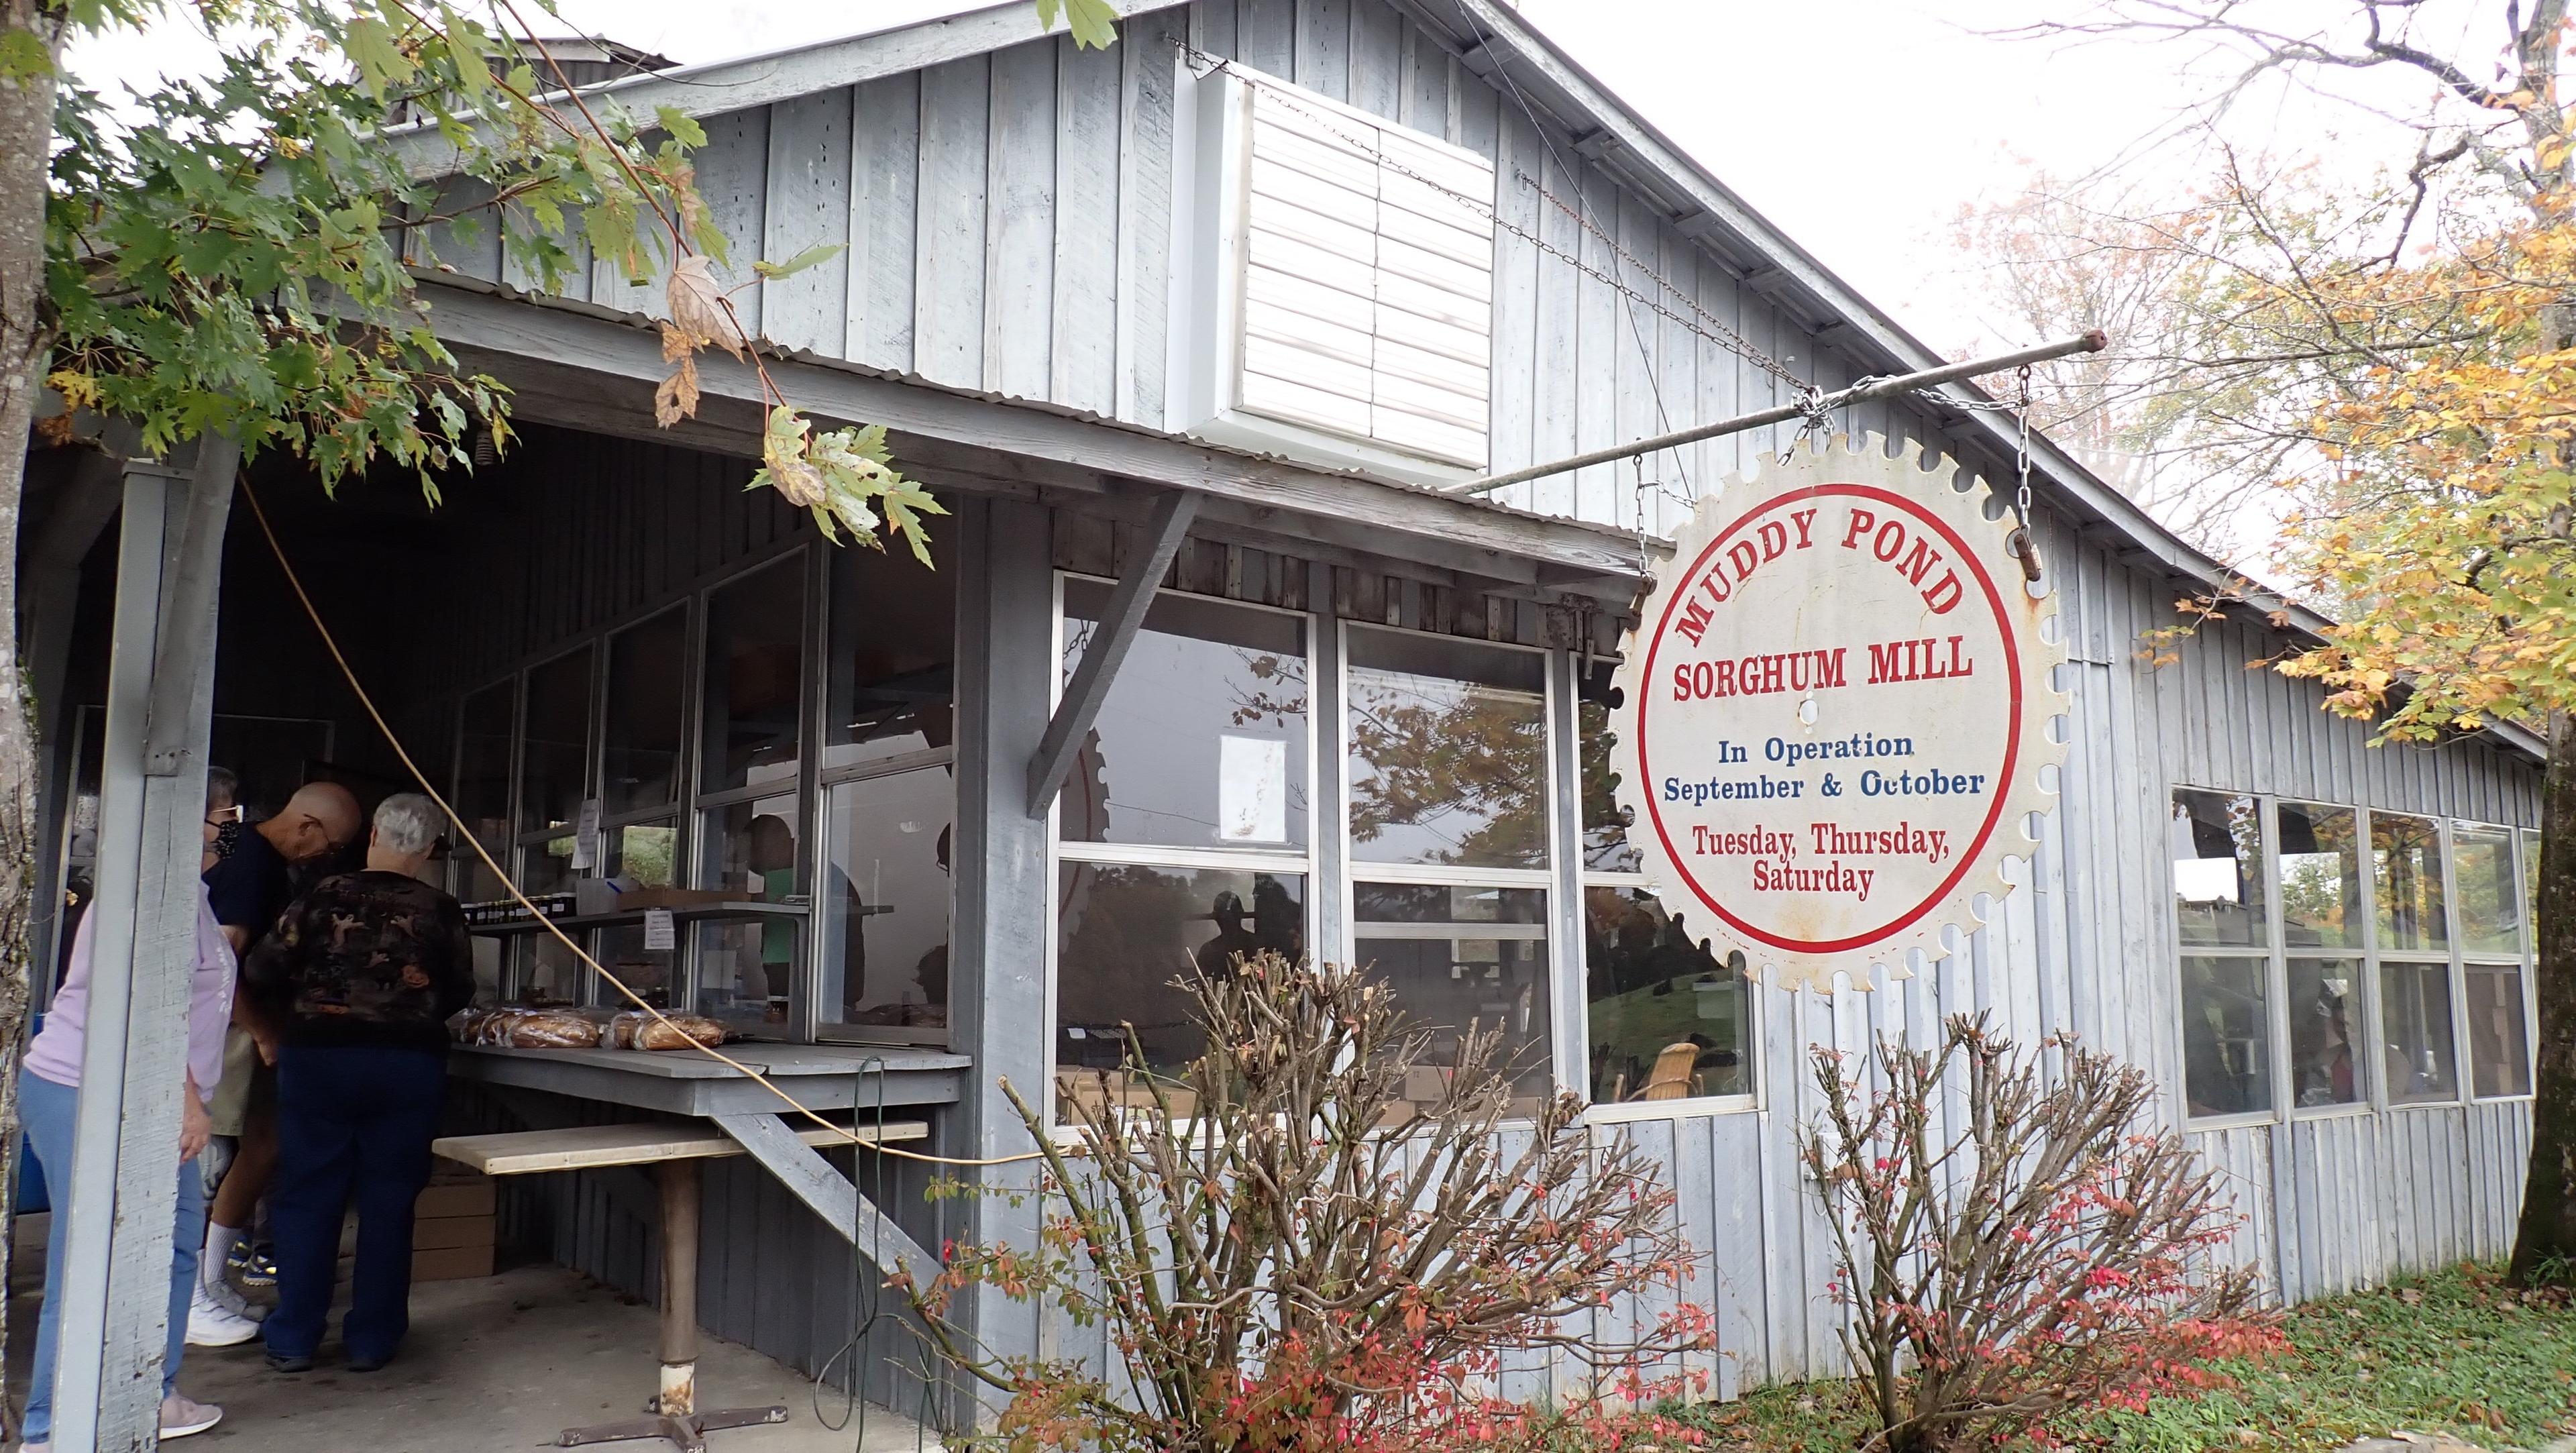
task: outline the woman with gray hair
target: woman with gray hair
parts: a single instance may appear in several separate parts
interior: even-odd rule
[[[279,1162],[270,1195],[280,1301],[264,1327],[270,1366],[288,1374],[311,1369],[327,1321],[343,1215],[354,1200],[359,1220],[351,1306],[342,1323],[342,1348],[351,1371],[373,1371],[392,1359],[407,1328],[414,1203],[426,1182],[445,1089],[446,1020],[473,995],[471,949],[458,902],[422,878],[445,820],[434,802],[421,794],[398,794],[376,808],[364,870],[327,878],[289,907],[243,967],[243,992],[277,1044]]]

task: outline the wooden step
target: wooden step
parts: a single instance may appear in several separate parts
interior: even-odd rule
[[[643,1164],[691,1158],[718,1158],[745,1154],[742,1145],[718,1131],[670,1123],[636,1123],[439,1138],[432,1144],[434,1154],[494,1176]],[[805,1125],[797,1132],[806,1145],[824,1149],[853,1143],[925,1140],[929,1127],[922,1121],[886,1121],[881,1128],[865,1124],[846,1132]]]

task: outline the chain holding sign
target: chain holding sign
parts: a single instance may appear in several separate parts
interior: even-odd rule
[[[1858,447],[1808,440],[1753,483],[1736,481],[1702,499],[1645,601],[1618,674],[1615,758],[1629,835],[1670,910],[1708,913],[1712,936],[1784,986],[1832,990],[1837,969],[1865,988],[1872,963],[1906,974],[1911,949],[1940,954],[1945,929],[1976,927],[1975,899],[2008,894],[2002,859],[2031,853],[2030,816],[2054,806],[2040,775],[2065,755],[2050,726],[2068,704],[2052,682],[2066,656],[2051,597],[2032,595],[2011,542],[2013,516],[1980,479],[1959,490],[1951,460],[1869,436]]]

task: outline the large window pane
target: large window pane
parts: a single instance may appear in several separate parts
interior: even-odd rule
[[[1597,872],[1636,872],[1642,867],[1642,854],[1629,842],[1627,817],[1614,796],[1622,774],[1616,752],[1618,741],[1610,726],[1618,692],[1611,685],[1607,665],[1583,679],[1578,707],[1579,758],[1583,868]]]
[[[511,759],[516,682],[507,679],[466,697],[461,713],[455,807],[476,840],[506,864],[511,833],[510,824]],[[454,858],[462,867],[457,895],[467,901],[486,901],[507,896],[500,882],[467,843],[454,844]]]
[[[1108,1098],[1150,1106],[1151,1090],[1129,1082],[1122,1071],[1128,1027],[1132,1025],[1150,1072],[1175,1076],[1204,1051],[1204,1034],[1192,1020],[1194,1002],[1176,983],[1192,973],[1229,973],[1238,958],[1267,949],[1295,960],[1305,954],[1305,881],[1302,875],[1067,862],[1060,877],[1056,1071],[1059,1100]]]
[[[582,983],[587,970],[570,948],[547,931],[539,931],[510,937],[516,959],[515,1002],[532,1007],[571,1005],[581,1003]]]
[[[1553,1085],[1549,1055],[1550,1012],[1545,889],[1407,884],[1357,883],[1354,887],[1355,959],[1388,983],[1412,1025],[1433,1031],[1429,1063],[1414,1070],[1405,1097],[1421,1109],[1435,1104],[1441,1096],[1442,1064],[1453,1064],[1460,1036],[1471,1026],[1502,1029],[1506,1061],[1514,1070],[1517,1111],[1531,1114]]]
[[[2428,819],[2374,812],[2370,819],[2377,946],[2382,951],[2442,950],[2447,944],[2439,838],[2434,823]]]
[[[2531,1093],[2531,1059],[2528,1040],[2522,970],[2518,965],[2469,965],[2467,971],[2468,1022],[2474,1094],[2480,1098]]]
[[[2463,953],[2519,956],[2522,950],[2522,893],[2514,862],[2512,833],[2501,828],[2478,828],[2455,824],[2452,832],[2453,878]]]
[[[2174,793],[2170,831],[2180,941],[2185,945],[2261,947],[2268,943],[2263,900],[2263,851],[2256,798],[2181,788]]]
[[[2356,960],[2292,957],[2286,963],[2293,1105],[2304,1108],[2360,1103],[2365,1095],[2355,1041],[2362,1021],[2358,991],[2361,967]]]
[[[532,898],[551,893],[572,891],[575,874],[571,864],[576,839],[568,834],[554,839],[527,844],[522,847],[518,882],[522,891]]]
[[[830,667],[827,677],[825,771],[952,744],[955,572],[951,531],[941,530],[932,539],[933,568],[923,568],[907,551],[838,550],[832,556]]]
[[[674,608],[610,637],[603,753],[602,795],[606,812],[613,815],[670,804],[675,798],[682,760],[686,610]]]
[[[2277,805],[2284,941],[2292,947],[2363,948],[2360,908],[2360,850],[2356,810],[2284,801]]]
[[[940,766],[841,784],[829,790],[825,833],[828,862],[818,921],[823,936],[818,997],[823,1023],[941,1031],[947,1026],[951,916],[951,861],[955,790],[951,769]]]
[[[593,657],[588,646],[530,669],[527,678],[525,737],[521,766],[520,831],[526,833],[573,825],[586,789],[590,724],[592,719]]]
[[[2386,1040],[2382,1053],[2390,1100],[2397,1103],[2452,1100],[2457,1096],[2448,965],[2439,963],[2386,962],[2381,965],[2381,1017]]]
[[[719,1020],[741,1035],[776,1038],[789,1033],[800,921],[792,917],[778,916],[746,920],[703,921],[697,924],[697,1013]]]
[[[2524,922],[2534,927],[2535,951],[2538,916],[2541,848],[2541,834],[2526,829],[2520,834],[2523,889]]]
[[[1361,861],[1492,867],[1543,867],[1548,863],[1547,808],[1551,776],[1547,763],[1543,661],[1538,654],[1419,634],[1354,628],[1349,633],[1349,807],[1352,857]]]
[[[1305,618],[1165,592],[1155,599],[1060,793],[1062,834],[1067,840],[1192,846],[1292,849],[1306,843],[1308,807],[1308,679]],[[1064,679],[1070,681],[1106,610],[1109,587],[1070,578],[1064,583]]]
[[[600,964],[653,1007],[669,1011],[672,1007],[671,989],[675,981],[676,952],[646,948],[644,925],[633,924],[600,930],[594,952]],[[597,986],[597,1002],[610,1009],[625,1010],[633,1007],[633,1001],[605,981]]]
[[[2253,957],[2187,955],[2182,958],[2186,1095],[2191,1115],[2212,1116],[2272,1110],[2273,1104],[2270,1059],[2270,1033],[2265,960]]]
[[[785,1033],[798,961],[800,923],[793,916],[777,915],[746,921],[709,922],[698,925],[698,1010],[747,1034]],[[784,903],[800,892],[796,800],[792,793],[729,804],[702,814],[699,887],[719,889],[745,902]]]
[[[1750,1093],[1752,1065],[1750,990],[1738,955],[1732,963],[1714,958],[1705,940],[1694,940],[1681,915],[1668,914],[1654,894],[1641,889],[1594,885],[1585,889],[1589,1097],[1607,1103]]]
[[[800,744],[799,709],[806,620],[805,562],[797,555],[731,582],[710,594],[707,621],[700,793],[705,794],[794,778]]]

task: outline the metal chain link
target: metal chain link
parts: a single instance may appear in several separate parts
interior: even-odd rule
[[[2011,505],[2016,527],[2007,536],[2007,546],[2017,558],[2028,581],[2035,584],[2041,579],[2042,569],[2029,519],[2033,498],[2031,485],[2033,369],[2028,363],[2017,368],[2018,394],[2018,435],[2016,457],[2017,486]]]
[[[1702,308],[1688,291],[1677,286],[1627,250],[1599,224],[1545,188],[1538,179],[1516,168],[1515,177],[1609,248],[1619,259],[1681,301],[1701,321],[1695,324],[1669,312],[1651,300],[1631,291],[1630,295],[1690,328],[1693,332],[1742,357],[1781,380],[1803,388],[1809,387],[1793,371]]]
[[[1459,203],[1499,230],[1516,237],[1543,254],[1559,258],[1584,275],[1793,386],[1812,392],[1811,386],[1731,328],[1710,318],[1704,323],[1684,315],[1597,266],[1502,216],[1491,201],[1452,189],[1401,164],[1374,145],[1344,131],[1335,120],[1299,103],[1295,97],[1262,77],[1173,36],[1171,42],[1201,75],[1221,70],[1265,91],[1277,102],[1382,167]],[[1681,291],[1628,254],[1598,226],[1516,170],[1514,174],[1610,246],[1611,250],[1705,318],[1706,314]]]

